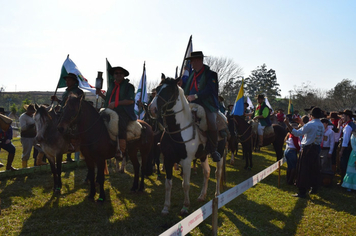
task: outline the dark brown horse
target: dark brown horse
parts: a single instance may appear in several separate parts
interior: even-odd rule
[[[80,150],[84,157],[88,168],[88,176],[90,183],[90,190],[89,199],[94,199],[96,191],[95,186],[95,165],[97,168],[97,174],[96,181],[100,187],[100,193],[97,201],[102,202],[105,200],[104,184],[104,176],[105,160],[115,156],[116,148],[116,142],[113,142],[110,138],[102,116],[101,116],[91,104],[80,97],[71,94],[68,99],[61,115],[61,119],[58,125],[58,129],[61,133],[69,135],[79,139]],[[137,151],[140,150],[142,159],[142,166],[141,170],[142,176],[141,182],[139,190],[144,190],[144,172],[147,153],[149,152],[151,146],[149,140],[152,140],[152,128],[144,122],[141,122],[143,129],[140,139],[128,143],[127,148],[127,152],[133,164],[135,172],[134,183],[131,190],[135,192],[138,188],[139,172],[140,166],[137,157]]]
[[[252,162],[252,156],[253,142],[254,135],[252,130],[252,126],[247,122],[245,121],[244,117],[240,116],[234,116],[234,119],[237,125],[237,129],[239,134],[238,136],[243,148],[243,155],[246,160],[246,164],[244,168],[247,169],[251,169],[253,165]],[[279,125],[273,124],[272,126],[274,130],[275,135],[271,138],[264,139],[263,146],[266,146],[272,143],[274,147],[276,154],[277,160],[279,160],[283,157],[283,153],[284,139],[287,133],[285,129]]]

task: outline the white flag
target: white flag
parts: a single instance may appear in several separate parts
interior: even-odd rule
[[[138,107],[137,102],[139,101],[143,103],[147,103],[148,102],[148,98],[146,81],[147,77],[146,79],[145,63],[144,62],[143,72],[138,89],[136,93],[135,100],[135,108],[134,108],[137,118],[142,120],[145,114],[145,112],[143,108],[142,107],[140,108]]]

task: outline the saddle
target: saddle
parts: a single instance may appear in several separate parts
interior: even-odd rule
[[[190,109],[191,107],[191,112],[196,125],[198,127],[199,133],[203,135],[204,136],[206,136],[205,132],[206,132],[208,128],[205,110],[202,106],[195,103],[189,103]],[[229,133],[227,123],[227,119],[225,115],[220,112],[219,111],[216,120],[216,122],[219,133],[219,142],[222,138],[223,139],[229,135]]]
[[[110,137],[112,141],[116,141],[119,130],[118,124],[119,118],[118,114],[114,111],[108,108],[104,109],[99,110],[101,115],[102,115],[104,122],[105,125],[108,131]],[[141,136],[142,129],[142,125],[136,120],[137,121],[129,121],[127,128],[127,142],[139,139]]]

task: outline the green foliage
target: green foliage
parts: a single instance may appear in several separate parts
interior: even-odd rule
[[[16,114],[18,110],[17,106],[14,102],[10,107],[10,112],[11,110],[12,114]]]
[[[268,97],[268,99],[273,107],[272,103],[275,99],[275,98],[280,96],[280,92],[279,85],[277,82],[277,79],[275,70],[271,69],[268,70],[266,64],[263,64],[263,65],[252,71],[250,76],[249,77],[245,79],[246,88],[245,93],[249,95],[250,97],[254,97],[258,95],[259,94],[263,94]]]

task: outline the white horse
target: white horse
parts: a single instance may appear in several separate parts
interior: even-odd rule
[[[162,153],[164,156],[164,165],[166,170],[165,193],[165,203],[161,214],[168,214],[171,203],[172,175],[172,170],[175,163],[179,163],[183,169],[183,180],[182,184],[184,192],[184,202],[180,213],[184,214],[188,213],[188,209],[190,204],[189,195],[191,168],[191,163],[196,157],[200,158],[204,176],[202,189],[198,201],[204,201],[206,197],[208,184],[208,179],[210,175],[210,168],[206,154],[203,148],[207,139],[205,136],[201,135],[192,117],[191,109],[182,89],[177,84],[178,80],[168,78],[163,81],[162,85],[158,86],[156,90],[157,92],[156,96],[153,100],[149,107],[151,115],[155,118],[162,114],[164,122],[165,130],[162,136],[160,145]],[[220,195],[220,182],[222,174],[223,160],[217,163],[217,168],[215,173],[217,182],[215,196]],[[224,150],[225,142],[220,145]]]

